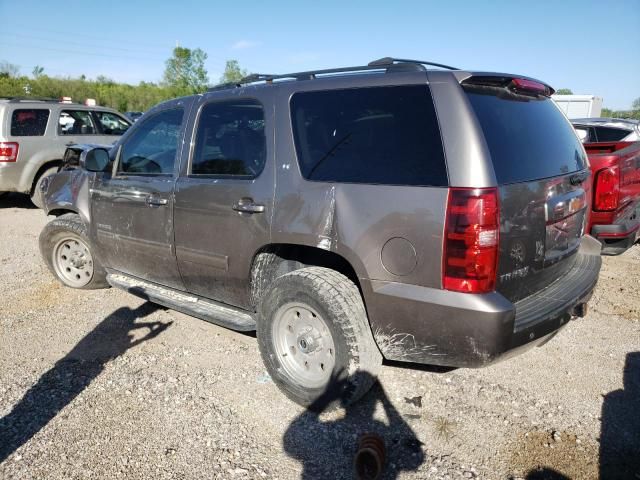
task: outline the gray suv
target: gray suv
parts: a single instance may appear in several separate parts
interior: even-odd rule
[[[508,74],[470,72],[424,62],[384,58],[366,66],[278,75],[251,75],[238,84],[223,85],[202,94],[161,103],[146,114],[109,150],[79,147],[68,151],[69,167],[46,184],[46,212],[59,216],[47,225],[39,238],[43,259],[62,283],[77,288],[119,287],[144,298],[235,330],[255,331],[266,368],[277,385],[294,401],[309,406],[332,385],[341,385],[342,402],[353,402],[369,389],[384,360],[458,367],[481,367],[549,339],[573,317],[584,316],[600,270],[600,244],[584,233],[591,181],[585,151],[570,124],[549,97],[553,90],[538,80]]]
[[[19,192],[29,194],[34,204],[41,208],[40,184],[44,178],[56,172],[61,164],[66,147],[74,143],[86,143],[111,144],[128,129],[132,123],[113,109],[60,102],[54,99],[14,98],[0,98],[0,193],[11,192]]]

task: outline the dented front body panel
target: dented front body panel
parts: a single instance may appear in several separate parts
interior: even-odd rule
[[[91,218],[90,201],[90,193],[91,185],[96,175],[81,168],[63,168],[56,174],[44,179],[43,185],[44,201],[44,210],[47,215],[52,214],[57,215],[61,213],[71,212],[79,214],[85,223],[89,224]]]

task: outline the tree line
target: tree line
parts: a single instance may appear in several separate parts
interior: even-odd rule
[[[210,84],[208,73],[204,65],[208,55],[199,48],[193,49],[182,47],[175,47],[172,55],[165,63],[165,70],[161,81],[157,83],[143,81],[136,85],[121,83],[102,75],[90,80],[83,75],[77,78],[48,76],[42,66],[35,66],[31,76],[21,75],[19,67],[6,61],[0,62],[0,97],[34,97],[59,98],[64,96],[71,97],[73,101],[81,103],[90,98],[95,100],[98,105],[110,107],[120,111],[144,111],[164,100],[206,91]],[[228,60],[219,83],[237,82],[249,73],[245,70],[241,69],[237,60]]]

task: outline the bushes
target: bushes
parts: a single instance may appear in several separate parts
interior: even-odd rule
[[[98,105],[110,107],[122,111],[144,111],[162,101],[192,93],[173,87],[164,87],[153,83],[141,82],[137,86],[121,83],[117,83],[105,77],[99,77],[95,80],[87,80],[83,78],[56,78],[42,75],[37,78],[0,76],[0,96],[48,97],[57,98],[64,96],[72,97],[74,102],[82,103],[88,98],[94,98]]]

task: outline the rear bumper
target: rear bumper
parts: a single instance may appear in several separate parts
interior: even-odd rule
[[[640,217],[634,225],[629,223],[609,225],[596,225],[592,227],[591,234],[602,243],[602,254],[607,255],[618,255],[623,253],[635,243],[640,237]]]
[[[371,291],[365,293],[370,320],[376,341],[384,357],[389,360],[457,367],[481,367],[518,353],[527,348],[544,343],[572,318],[581,312],[581,306],[589,300],[596,285],[601,264],[599,242],[585,235],[572,270],[542,290],[514,304],[497,292],[477,295],[452,292],[424,287],[389,282],[371,281]]]
[[[596,224],[591,227],[591,235],[602,243],[602,254],[609,255],[618,255],[624,252],[633,245],[640,236],[640,201],[628,205],[622,210],[618,212],[605,224]]]

